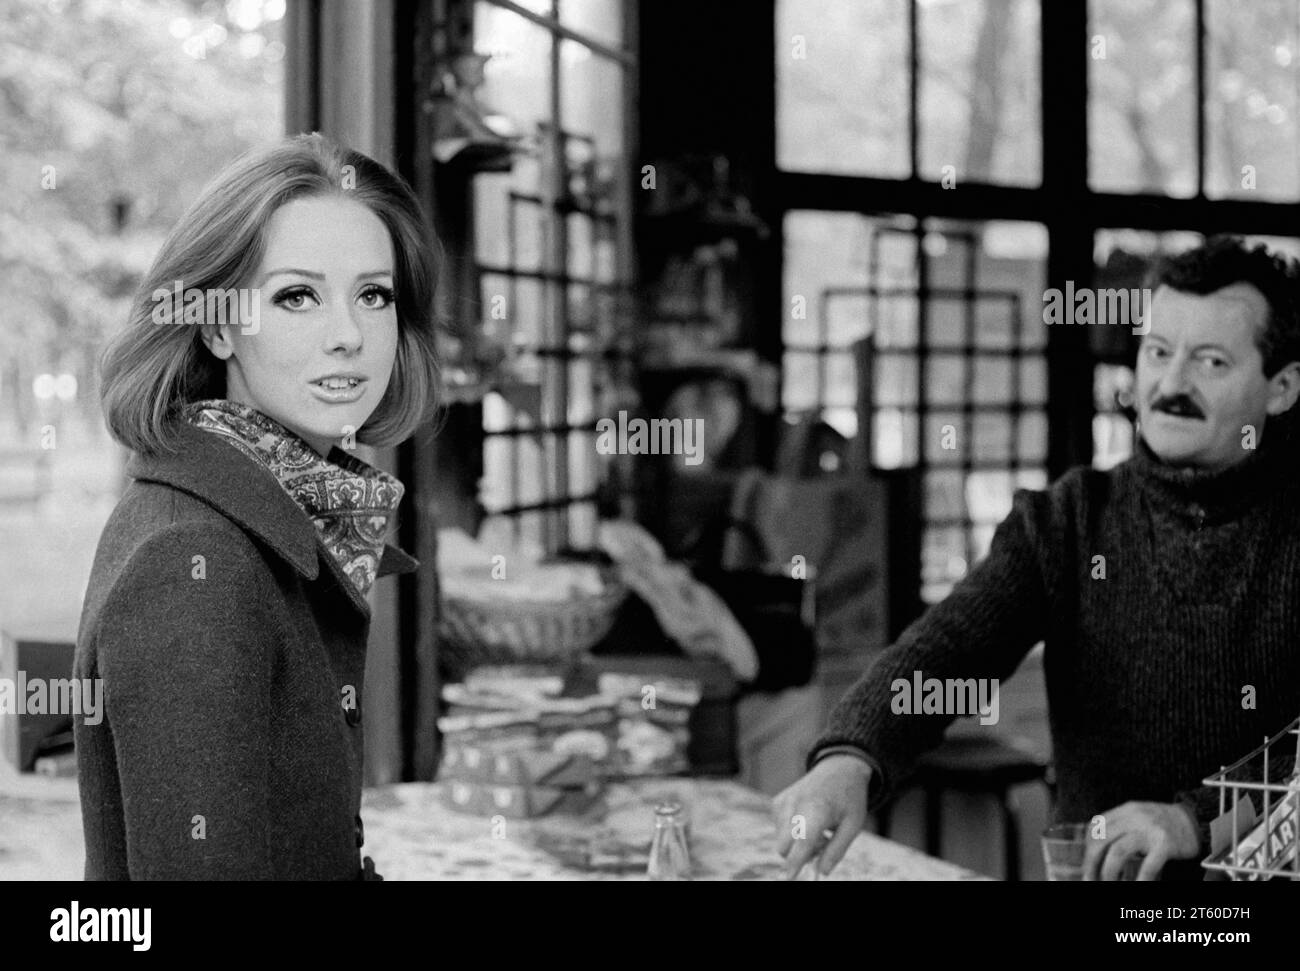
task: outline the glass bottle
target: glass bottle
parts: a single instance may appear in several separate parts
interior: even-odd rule
[[[691,880],[691,863],[681,803],[674,801],[664,801],[655,807],[655,828],[647,872],[650,880]]]

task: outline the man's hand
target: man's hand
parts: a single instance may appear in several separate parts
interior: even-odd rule
[[[1156,880],[1169,860],[1194,858],[1200,851],[1199,831],[1189,811],[1181,805],[1149,802],[1128,802],[1103,814],[1105,839],[1093,837],[1090,829],[1083,865],[1083,880],[1122,880],[1136,867],[1136,881]]]
[[[865,824],[869,780],[872,773],[871,764],[851,754],[835,754],[821,760],[802,778],[775,797],[773,811],[777,832],[777,852],[786,859],[786,877],[792,880],[807,862],[820,853],[819,869],[822,875],[828,874],[838,863]]]

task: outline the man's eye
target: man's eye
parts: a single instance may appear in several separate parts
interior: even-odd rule
[[[1203,367],[1208,370],[1218,370],[1228,367],[1228,362],[1224,358],[1217,356],[1211,355],[1200,358]]]
[[[315,300],[314,296],[310,289],[305,287],[296,287],[284,290],[278,293],[273,299],[274,304],[290,310],[300,310],[306,308],[302,301],[309,298]]]
[[[362,299],[370,309],[383,309],[391,305],[394,300],[394,293],[392,289],[377,284],[366,289],[361,295]]]

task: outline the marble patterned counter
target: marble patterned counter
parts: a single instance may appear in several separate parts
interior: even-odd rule
[[[388,880],[643,880],[644,872],[609,873],[577,868],[542,846],[580,842],[601,831],[626,842],[648,844],[653,830],[653,805],[665,796],[681,800],[690,818],[693,877],[708,880],[766,880],[782,878],[781,861],[777,855],[768,797],[728,780],[656,779],[610,785],[600,802],[582,816],[515,820],[459,813],[444,806],[440,783],[405,783],[368,789],[363,796],[364,853],[372,857],[378,872]],[[855,841],[830,880],[979,880],[985,877],[864,831]]]
[[[628,842],[648,844],[653,827],[653,804],[664,796],[682,801],[691,820],[691,845],[696,879],[763,880],[781,878],[768,797],[733,782],[720,780],[658,779],[610,786],[599,803],[582,816],[550,817],[529,821],[497,820],[452,811],[441,802],[441,783],[409,783],[366,789],[363,796],[364,850],[387,880],[642,880],[644,872],[610,873],[586,871],[569,866],[542,845],[586,842],[594,832],[606,832]],[[72,779],[50,779],[0,770],[0,880],[81,880],[84,854],[76,781]],[[948,880],[985,879],[972,872],[865,832],[859,835],[830,880]]]

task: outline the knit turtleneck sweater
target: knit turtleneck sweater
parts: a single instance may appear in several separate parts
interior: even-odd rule
[[[1085,821],[1129,801],[1180,802],[1195,811],[1203,843],[1197,862],[1167,866],[1165,876],[1200,877],[1198,860],[1209,853],[1208,824],[1218,814],[1219,790],[1201,785],[1205,777],[1243,757],[1300,715],[1300,438],[1294,413],[1268,421],[1257,450],[1226,470],[1211,472],[1171,467],[1140,442],[1135,457],[1107,472],[1076,467],[1043,492],[1019,491],[986,556],[948,596],[911,625],[837,705],[808,762],[832,745],[853,745],[880,768],[881,785],[872,785],[872,809],[894,792],[918,756],[941,740],[952,714],[895,714],[890,707],[895,678],[1009,678],[1031,647],[1042,640],[1060,820]]]

